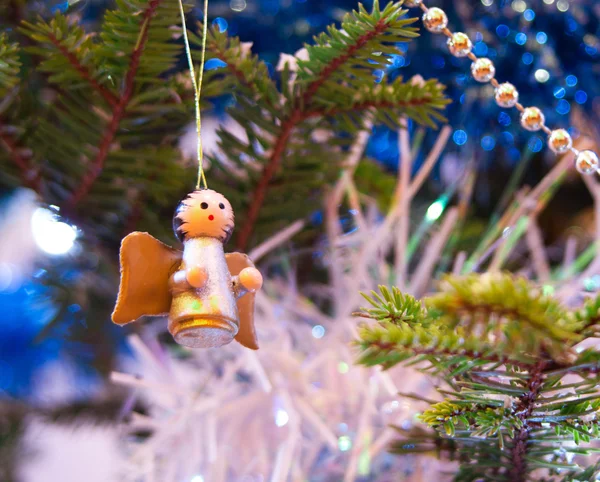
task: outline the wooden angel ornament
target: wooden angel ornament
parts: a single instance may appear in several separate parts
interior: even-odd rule
[[[179,344],[194,348],[222,346],[231,342],[234,338],[245,347],[258,349],[254,323],[254,294],[262,285],[262,277],[247,255],[240,253],[224,253],[224,245],[230,237],[234,227],[234,215],[231,205],[223,195],[212,190],[205,189],[192,192],[178,205],[173,222],[175,234],[183,243],[183,252],[165,245],[147,233],[133,232],[123,239],[120,250],[121,278],[118,297],[112,317],[114,323],[122,325],[135,321],[142,316],[169,315],[168,330]]]

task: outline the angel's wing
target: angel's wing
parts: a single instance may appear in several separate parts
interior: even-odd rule
[[[254,350],[258,349],[258,342],[255,330],[254,321],[254,315],[255,293],[248,293],[237,299],[237,304],[240,321],[239,331],[235,338],[239,343],[246,347]],[[245,267],[254,267],[254,265],[248,256],[244,254],[235,252],[226,254],[226,260],[231,275],[236,277]]]
[[[181,260],[182,253],[162,243],[147,233],[139,232],[133,232],[123,239],[120,250],[121,278],[117,302],[112,317],[114,323],[122,325],[134,321],[144,315],[161,315],[170,311],[171,295],[169,287],[169,277],[177,267]]]

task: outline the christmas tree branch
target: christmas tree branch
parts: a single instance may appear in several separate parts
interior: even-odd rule
[[[317,79],[311,82],[302,96],[302,106],[308,106],[311,102],[313,97],[325,82],[345,63],[354,58],[355,54],[370,41],[379,35],[384,33],[389,27],[389,20],[385,18],[381,18],[376,23],[371,30],[355,39],[354,43],[348,46],[342,54],[332,59],[328,65],[319,73]],[[374,9],[378,7],[374,6]]]
[[[528,392],[522,397],[516,411],[516,415],[522,422],[522,426],[515,435],[514,440],[514,444],[511,449],[511,456],[512,464],[509,470],[511,481],[518,482],[525,482],[527,479],[527,467],[528,443],[531,428],[528,424],[528,419],[532,414],[541,391],[543,380],[543,370],[546,362],[538,362],[531,371],[531,377],[528,382],[527,387]]]
[[[28,161],[21,154],[17,143],[10,134],[6,132],[6,127],[0,118],[0,142],[4,147],[13,163],[16,165],[19,170],[21,178],[24,184],[39,193],[40,185],[39,173],[34,173]]]
[[[75,191],[70,199],[67,203],[67,206],[72,209],[87,196],[97,178],[101,173],[110,148],[114,140],[121,121],[125,115],[127,106],[133,94],[134,88],[134,82],[147,39],[151,20],[154,16],[162,0],[150,0],[148,6],[141,16],[140,25],[141,25],[140,32],[137,43],[131,55],[129,66],[124,82],[125,86],[118,103],[113,107],[111,119],[103,135],[97,154],[90,167],[87,173],[82,180],[79,188]]]
[[[260,90],[254,81],[251,80],[227,55],[227,51],[220,43],[213,39],[208,41],[207,48],[214,57],[225,63],[226,67],[242,86],[243,86],[254,93],[260,93]]]
[[[98,83],[98,81],[93,77],[89,71],[79,60],[76,55],[72,52],[58,39],[54,33],[51,32],[47,34],[50,41],[63,55],[76,70],[85,81],[106,100],[114,109],[119,102],[118,97],[105,87]]]

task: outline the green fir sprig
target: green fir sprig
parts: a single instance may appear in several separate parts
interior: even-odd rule
[[[600,395],[597,390],[600,353],[594,349],[578,350],[576,345],[595,332],[600,301],[593,298],[580,310],[567,309],[537,286],[522,278],[505,273],[487,273],[482,275],[448,276],[441,281],[438,292],[420,301],[393,288],[380,287],[380,292],[364,296],[371,305],[356,315],[372,320],[361,327],[357,344],[360,350],[360,363],[371,366],[378,364],[388,369],[401,363],[417,366],[421,370],[439,377],[447,383],[439,391],[444,398],[441,402],[423,401],[430,405],[420,416],[421,421],[434,430],[434,438],[421,434],[395,445],[399,452],[427,452],[446,453],[460,461],[460,469],[454,479],[458,481],[491,480],[516,482],[532,480],[534,474],[546,473],[540,480],[587,480],[587,474],[597,474],[597,467],[588,468],[580,466],[575,456],[592,454],[598,450],[588,444],[600,437]]]

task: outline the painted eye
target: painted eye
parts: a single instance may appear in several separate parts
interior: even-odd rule
[[[222,203],[220,203],[219,206],[220,209],[225,209],[225,205]]]
[[[202,209],[206,209],[208,208],[208,204],[206,202],[202,202],[200,206]]]

